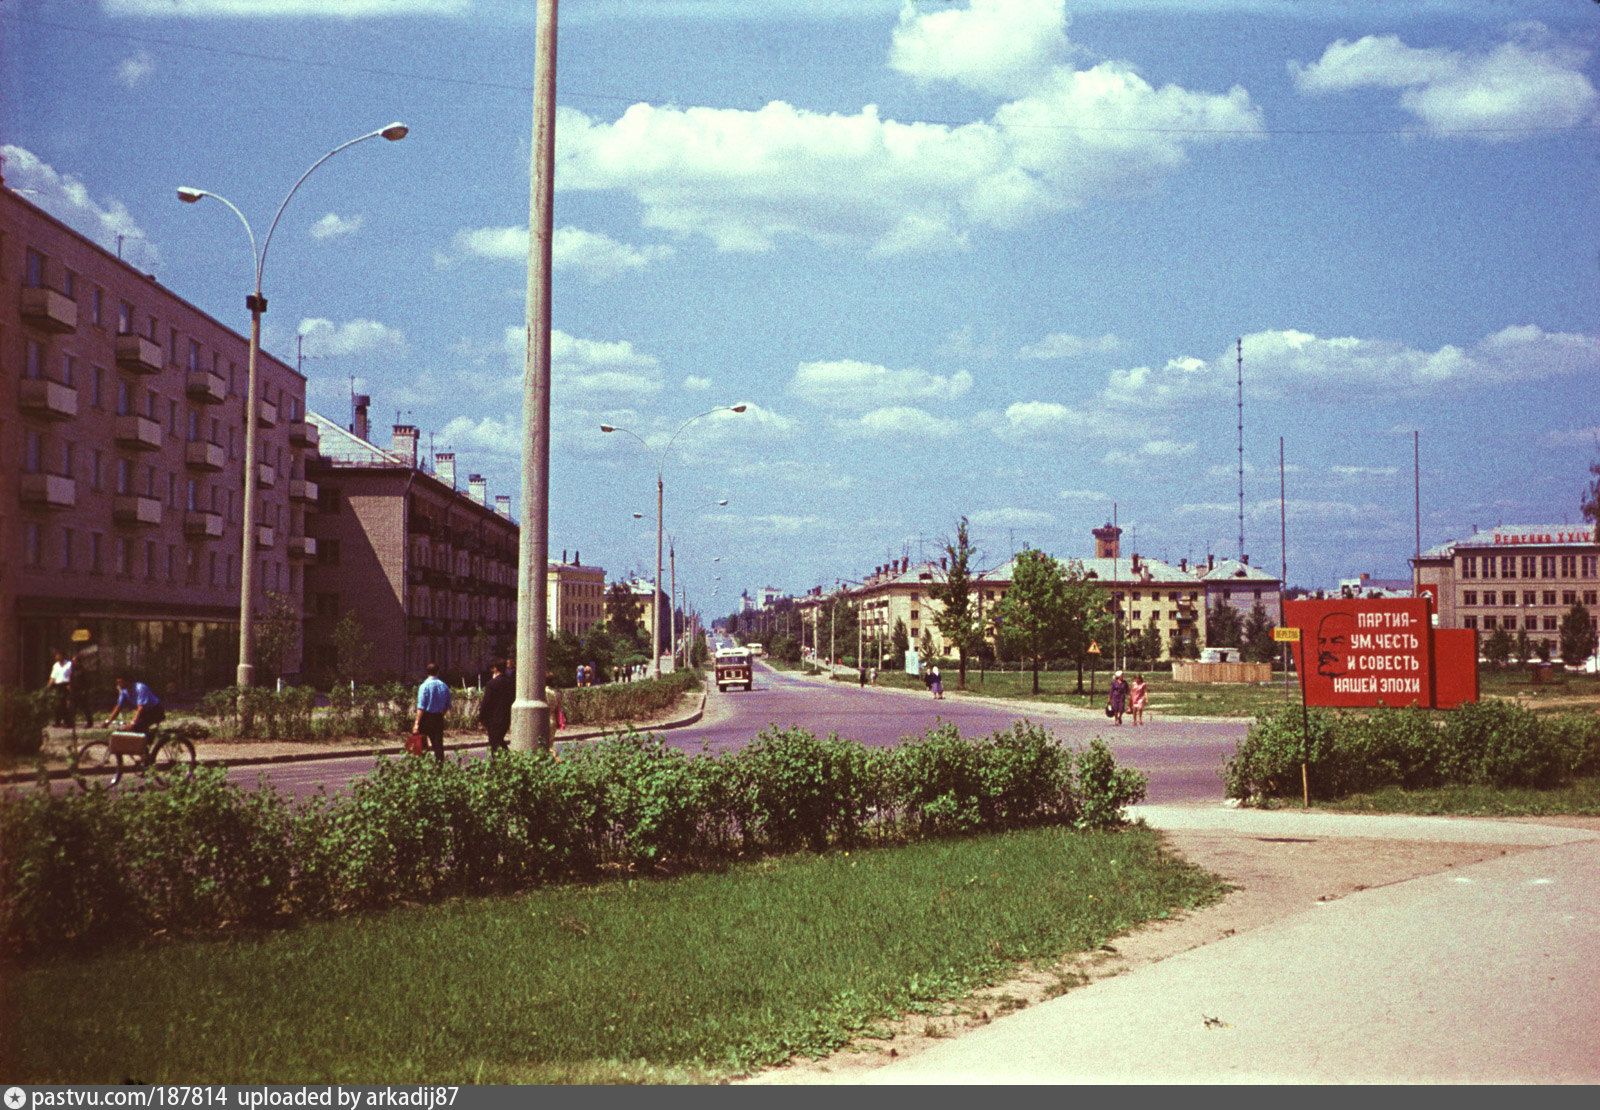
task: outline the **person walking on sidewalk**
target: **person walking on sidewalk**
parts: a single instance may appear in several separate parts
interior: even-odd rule
[[[70,727],[73,723],[73,710],[71,699],[73,676],[73,664],[61,650],[54,650],[54,659],[47,684],[52,699],[53,724],[58,727]]]
[[[1123,671],[1117,671],[1111,684],[1108,703],[1108,708],[1117,725],[1121,726],[1123,716],[1125,712],[1129,686],[1123,675]]]
[[[1136,675],[1129,694],[1129,705],[1132,717],[1132,722],[1135,726],[1143,724],[1143,716],[1147,699],[1147,688],[1142,675]]]
[[[930,673],[930,687],[935,700],[944,700],[944,691],[941,674],[936,664],[932,666]]]
[[[503,662],[497,659],[492,663],[492,676],[483,693],[478,712],[478,720],[486,730],[490,755],[508,750],[507,735],[510,727],[512,706],[515,696],[515,684],[514,679]]]
[[[418,691],[416,715],[413,731],[427,736],[438,761],[442,763],[445,759],[444,738],[445,716],[451,705],[451,694],[449,688],[438,676],[438,664],[431,662],[426,665],[427,678],[420,684]]]

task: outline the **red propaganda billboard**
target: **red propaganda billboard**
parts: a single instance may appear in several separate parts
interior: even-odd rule
[[[1426,598],[1285,600],[1285,625],[1301,629],[1296,649],[1296,666],[1302,680],[1307,706],[1434,706],[1434,646]]]

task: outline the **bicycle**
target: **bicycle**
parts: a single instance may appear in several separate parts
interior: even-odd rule
[[[85,774],[109,775],[109,785],[117,786],[126,771],[131,770],[142,775],[154,769],[159,777],[180,774],[185,778],[192,777],[197,760],[195,746],[187,737],[168,733],[159,726],[152,726],[147,733],[114,730],[107,739],[90,741],[78,748],[76,769],[81,784]]]

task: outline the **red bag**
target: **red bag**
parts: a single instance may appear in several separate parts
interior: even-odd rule
[[[405,739],[405,749],[409,754],[418,755],[425,753],[428,747],[428,739],[425,734],[418,732],[413,732]]]

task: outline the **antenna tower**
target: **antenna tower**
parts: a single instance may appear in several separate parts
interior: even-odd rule
[[[1242,563],[1245,557],[1244,518],[1244,473],[1243,428],[1242,359],[1242,336],[1236,340],[1238,396],[1238,495],[1239,501],[1238,524],[1238,558]]]

